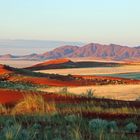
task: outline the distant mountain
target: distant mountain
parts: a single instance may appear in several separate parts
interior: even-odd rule
[[[34,54],[22,56],[7,56],[7,57],[4,55],[5,56],[0,56],[0,59],[5,58],[11,58],[19,59],[36,60],[45,60],[50,59],[67,58],[82,58],[86,57],[98,59],[105,59],[121,61],[125,60],[132,61],[140,61],[140,47],[130,47],[113,44],[108,45],[104,45],[95,43],[92,43],[85,45],[81,47],[77,46],[65,45],[67,46],[62,46],[52,50],[53,51],[49,51],[42,54]]]
[[[84,61],[74,62],[69,59],[65,58],[60,58],[62,59],[57,59],[46,61],[42,63],[37,64],[26,68],[24,69],[33,70],[41,70],[54,69],[58,69],[73,68],[80,68],[95,67],[108,67],[117,66],[124,65],[120,63],[106,62],[100,62]]]
[[[43,53],[47,51],[49,51],[56,48],[56,47],[60,46],[69,45],[67,44],[72,45],[76,46],[74,45],[80,46],[85,44],[86,43],[78,42],[73,42],[63,41],[47,40],[23,40],[19,39],[21,40],[0,40],[0,55],[4,54],[23,55],[35,53],[39,53],[37,54]]]
[[[18,56],[15,56],[10,54],[6,54],[4,55],[0,55],[0,59],[11,59],[18,58]]]
[[[44,59],[54,59],[66,57],[70,58],[83,57],[91,57],[99,59],[103,59],[118,60],[140,60],[140,47],[133,47],[133,48],[125,46],[116,45],[116,44],[105,45],[99,44],[91,43],[81,47],[73,46],[65,46],[57,48],[51,51],[47,52],[43,54],[42,55]]]
[[[43,54],[42,55],[44,59],[51,59],[64,58],[68,57],[72,54],[73,54],[79,49],[81,48],[77,46],[61,46],[63,47],[59,47],[51,51],[47,52]]]

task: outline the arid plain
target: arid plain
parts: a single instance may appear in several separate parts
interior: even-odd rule
[[[140,72],[140,64],[136,64],[132,65],[131,64],[129,65],[125,65],[118,67],[106,67],[90,68],[78,68],[64,69],[60,69],[54,70],[56,69],[50,70],[41,70],[37,72],[48,73],[53,74],[51,73],[57,74],[55,73],[65,75],[69,74],[76,75],[80,74],[81,75],[89,75],[104,74],[114,74],[129,73],[135,73]]]
[[[103,85],[85,86],[72,87],[70,86],[66,88],[68,88],[68,92],[79,95],[80,94],[86,94],[86,92],[88,89],[92,89],[94,91],[94,95],[98,97],[111,98],[111,99],[128,100],[135,100],[140,97],[140,84],[130,84],[128,85],[122,84],[120,85]],[[129,74],[129,73],[133,74],[137,73],[136,78],[139,73],[137,72],[140,72],[140,64],[126,64],[121,66],[115,67],[108,67],[82,68],[75,68],[61,69],[57,69],[41,70],[37,71],[37,72],[53,74],[68,75],[68,74],[77,75],[101,75],[99,76],[105,75],[109,75],[113,74],[113,75],[117,74],[117,76],[120,74]],[[15,67],[19,68],[28,67],[34,65],[38,63],[42,63],[39,61],[15,61],[17,60],[12,61],[2,60],[4,61],[0,61],[0,63],[9,65]],[[50,92],[58,92],[64,87],[46,87],[48,88],[44,88],[38,89],[38,90]]]

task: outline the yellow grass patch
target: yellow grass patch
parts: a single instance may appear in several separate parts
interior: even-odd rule
[[[53,102],[45,102],[42,96],[40,95],[32,94],[28,95],[30,94],[26,95],[28,94],[24,95],[24,99],[15,106],[12,112],[12,114],[46,114],[44,113],[49,114],[55,113],[57,112],[56,110],[55,103]]]
[[[6,115],[8,113],[8,109],[6,109],[6,107],[0,104],[0,115]]]
[[[128,100],[136,100],[139,96],[140,98],[140,85],[104,85],[100,86],[89,86],[73,87],[68,87],[68,92],[78,95],[83,94],[85,94],[88,89],[96,90],[95,91],[94,96],[101,97],[109,98],[111,99]],[[50,87],[52,88],[39,89],[39,90],[51,92],[56,92],[56,93],[60,91],[63,88],[59,87]]]
[[[80,68],[64,69],[59,69],[45,70],[41,70],[37,72],[47,73],[51,73],[65,75],[69,74],[76,75],[87,75],[102,74],[112,74],[127,73],[136,72],[140,72],[140,65],[123,65],[125,66],[115,67],[105,67],[95,68],[97,67],[93,68]]]

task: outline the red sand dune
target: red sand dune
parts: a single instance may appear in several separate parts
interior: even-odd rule
[[[116,104],[119,106],[126,105],[126,104],[132,107],[134,107],[139,108],[140,106],[140,102],[132,101],[124,101],[120,100],[107,99],[95,98],[96,99],[90,98],[89,98],[78,96],[74,96],[62,94],[47,93],[47,91],[45,94],[41,92],[32,92],[27,91],[23,92],[24,91],[18,91],[7,89],[0,89],[0,103],[3,104],[15,104],[21,100],[22,100],[25,94],[29,95],[30,94],[38,94],[43,96],[43,98],[47,101],[55,101],[57,103],[64,103],[62,102],[69,103],[78,104],[82,102],[85,102],[95,100],[99,103],[103,101],[106,102],[111,102],[115,103],[114,102],[118,103],[118,100],[119,102],[121,104]]]
[[[12,104],[17,102],[23,98],[23,93],[18,91],[11,90],[7,89],[0,89],[0,103],[3,104]]]
[[[70,60],[66,58],[61,58],[63,59],[58,59],[46,61],[42,63],[37,64],[26,68],[24,69],[35,70],[50,69],[57,69],[61,68],[59,69],[64,68],[71,67],[75,67],[75,63]]]
[[[41,78],[34,77],[30,78],[25,78],[24,81],[30,82],[34,84],[44,85],[53,86],[80,86],[81,84],[77,82],[73,81],[65,81],[61,80],[63,81],[59,80],[55,80],[46,78]]]
[[[63,87],[68,86],[80,86],[93,85],[102,84],[100,85],[105,84],[140,84],[140,80],[134,80],[123,78],[110,77],[104,76],[88,76],[74,75],[74,78],[70,80],[71,79],[63,79],[63,77],[59,78],[59,80],[56,76],[56,79],[47,78],[41,77],[29,77],[25,76],[21,77],[23,76],[17,78],[16,76],[11,76],[9,79],[9,81],[16,82],[24,82],[40,85],[57,86]]]
[[[51,94],[45,93],[47,94],[41,94],[45,100],[46,101],[52,101],[56,103],[57,104],[64,103],[69,104],[75,104],[76,106],[80,103],[88,101],[95,100],[98,102],[102,102],[104,101],[105,103],[112,102],[114,103],[115,101],[119,106],[126,105],[126,104],[130,106],[135,108],[139,108],[140,106],[139,102],[133,101],[134,102],[127,101],[127,102],[125,101],[113,100],[105,99],[91,99],[83,97],[69,96],[55,94]],[[21,92],[17,91],[11,90],[0,89],[0,103],[3,104],[8,105],[9,107],[14,105],[18,102],[22,100],[25,94],[32,94],[30,93]],[[81,112],[82,111],[76,113],[82,113],[82,116],[91,118],[96,117],[106,118],[108,119],[117,118],[124,119],[129,117],[133,118],[137,115],[135,114],[129,114],[111,113],[98,113],[93,111],[91,112],[85,111]],[[34,94],[39,94],[37,93],[31,93]],[[118,101],[120,102],[118,104]],[[66,113],[65,111],[64,114]],[[69,111],[68,113],[70,113]],[[63,115],[63,112],[62,113]]]
[[[61,86],[59,87],[66,86],[80,86],[81,84],[81,82],[78,82],[74,80],[75,81],[69,81],[61,80],[53,79],[38,77],[24,77],[16,78],[16,76],[11,76],[9,79],[9,81],[16,82],[22,82],[27,83],[25,82],[39,85],[57,86]]]
[[[50,65],[61,64],[70,62],[70,60],[66,58],[61,58],[63,59],[57,59],[48,61],[41,63],[37,64],[31,67],[45,66]]]
[[[87,62],[86,60],[80,61],[82,60],[77,61],[73,61],[69,59],[65,58],[60,58],[62,59],[57,59],[46,61],[42,63],[37,64],[26,68],[24,69],[34,70],[32,71],[39,70],[55,69],[59,69],[74,68],[82,68],[97,67],[110,67],[123,65],[126,63],[114,62],[106,62],[96,61],[92,61],[88,60]]]
[[[8,74],[13,72],[9,70],[8,70],[5,65],[0,64],[0,74]]]

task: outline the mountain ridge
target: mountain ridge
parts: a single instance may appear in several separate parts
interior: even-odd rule
[[[68,58],[82,58],[87,57],[99,59],[107,59],[119,61],[127,60],[132,61],[140,61],[140,46],[136,47],[120,46],[122,45],[112,44],[107,45],[96,43],[90,43],[88,44],[80,47],[78,46],[67,45],[58,47],[50,51],[40,54],[33,54],[21,56],[15,56],[8,54],[8,56],[2,55],[1,54],[0,59],[18,59],[35,60],[46,60],[51,59]]]

